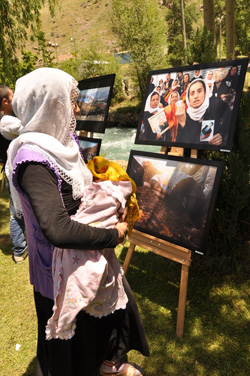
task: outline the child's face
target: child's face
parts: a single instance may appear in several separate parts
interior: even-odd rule
[[[162,190],[161,186],[159,182],[153,179],[152,181],[151,179],[151,188],[154,190],[161,192]]]

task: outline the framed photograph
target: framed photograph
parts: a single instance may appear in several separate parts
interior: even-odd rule
[[[248,63],[248,58],[230,61],[225,61],[152,71],[149,74],[135,141],[136,144],[145,144],[211,150],[230,151],[232,147],[239,105]]]
[[[137,188],[136,196],[138,201],[141,217],[134,225],[135,229],[142,232],[170,242],[195,251],[203,252],[205,248],[219,184],[223,167],[223,162],[217,161],[210,161],[191,158],[167,156],[168,155],[131,150],[128,163],[127,172],[131,178],[135,181]]]
[[[80,92],[78,98],[78,105],[80,109],[80,114],[76,116],[77,123],[76,130],[83,130],[89,132],[105,133],[105,129],[107,120],[111,97],[115,78],[115,74],[110,74],[112,75],[107,75],[83,80],[79,81],[78,86]]]
[[[89,160],[90,160],[94,159],[92,158],[99,155],[101,144],[101,139],[92,138],[80,136],[78,136],[79,141],[80,145],[80,150],[84,159],[84,162],[87,164]]]

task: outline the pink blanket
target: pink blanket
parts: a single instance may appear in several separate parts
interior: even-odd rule
[[[52,317],[48,321],[46,328],[46,339],[58,338],[63,339],[68,339],[72,338],[75,332],[76,324],[76,318],[79,311],[82,310],[95,317],[100,318],[108,315],[119,309],[125,309],[128,300],[122,284],[123,271],[120,263],[115,254],[114,249],[105,249],[101,251],[91,250],[61,249],[55,247],[53,258],[54,304]],[[119,220],[119,215],[125,211],[126,199],[132,192],[132,187],[130,181],[112,182],[108,180],[94,183],[85,191],[80,206],[75,216],[71,216],[74,220],[97,227],[108,228],[113,228]]]

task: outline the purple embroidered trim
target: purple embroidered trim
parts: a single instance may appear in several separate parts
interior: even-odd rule
[[[25,195],[24,193],[19,186],[18,183],[17,179],[18,175],[18,171],[21,165],[27,163],[36,162],[49,167],[54,173],[56,175],[58,183],[58,187],[63,205],[64,207],[64,204],[61,191],[62,179],[53,165],[47,160],[43,158],[39,154],[34,151],[31,151],[27,149],[20,149],[17,154],[14,160],[14,165],[12,178],[13,182],[13,184],[16,189],[20,194]]]

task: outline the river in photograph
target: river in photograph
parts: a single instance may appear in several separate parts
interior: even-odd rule
[[[94,133],[94,138],[102,139],[100,154],[101,155],[108,159],[117,160],[121,160],[128,161],[131,150],[135,150],[153,152],[159,153],[161,149],[161,146],[149,145],[143,145],[135,144],[135,138],[137,129],[133,128],[117,127],[106,128],[106,129],[104,134]]]

